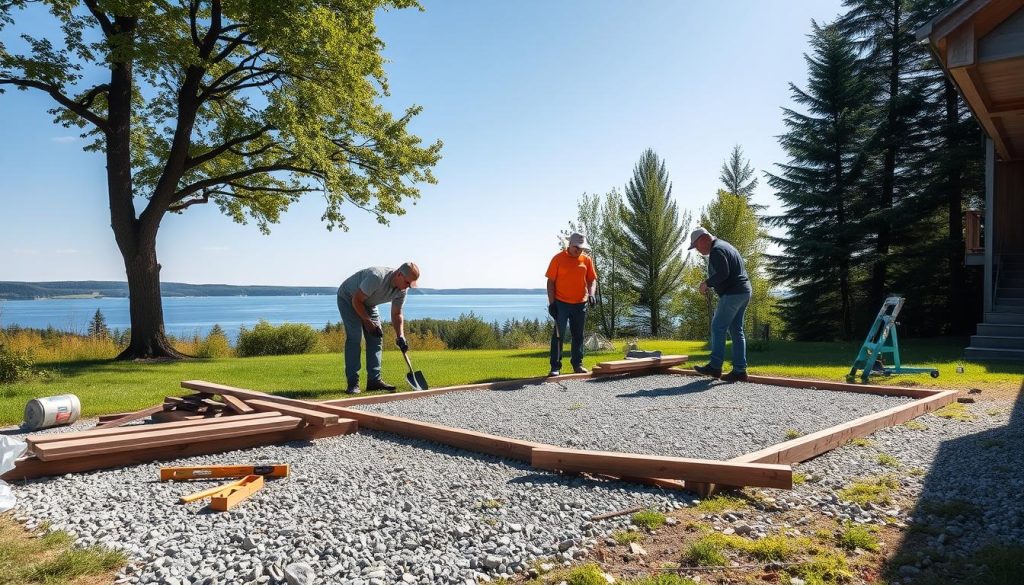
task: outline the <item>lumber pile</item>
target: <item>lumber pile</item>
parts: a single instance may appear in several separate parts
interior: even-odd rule
[[[25,439],[28,444],[27,455],[16,462],[15,467],[0,478],[8,481],[130,465],[144,462],[215,453],[295,440],[309,440],[352,433],[358,429],[358,421],[340,415],[331,407],[321,407],[315,403],[288,399],[278,403],[272,395],[247,390],[240,397],[225,387],[223,394],[217,387],[182,397],[170,396],[162,404],[134,412],[107,417],[92,429],[77,432],[32,434]],[[156,424],[125,424],[149,418]]]
[[[649,370],[662,370],[685,363],[688,359],[687,355],[666,355],[659,357],[654,357],[618,360],[601,362],[592,368],[592,372],[597,375],[621,374],[634,373]]]

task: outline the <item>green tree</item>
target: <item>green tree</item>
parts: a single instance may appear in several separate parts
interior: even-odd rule
[[[875,312],[893,285],[891,270],[892,248],[905,244],[916,244],[913,225],[926,214],[931,205],[921,201],[926,182],[921,177],[921,160],[932,146],[925,131],[935,120],[925,115],[930,78],[921,72],[936,69],[927,48],[916,40],[915,32],[927,19],[921,10],[914,10],[913,0],[845,0],[843,5],[849,9],[837,22],[842,34],[853,41],[862,59],[863,70],[873,83],[871,128],[875,128],[869,146],[873,161],[864,178],[864,187],[871,203],[864,216],[873,237],[873,249],[870,256],[871,266],[867,304]]]
[[[0,3],[0,26],[22,34],[22,44],[0,45],[0,85],[40,91],[54,99],[56,120],[66,126],[78,126],[91,141],[86,149],[105,153],[111,228],[124,261],[130,294],[131,341],[120,358],[179,356],[165,338],[156,245],[158,227],[168,213],[180,213],[196,205],[212,203],[237,223],[255,222],[265,234],[289,205],[308,192],[320,192],[327,202],[323,218],[329,228],[345,228],[344,203],[371,213],[383,224],[390,215],[404,213],[403,202],[418,197],[418,182],[435,182],[430,170],[440,158],[440,141],[426,147],[407,127],[420,108],[412,107],[396,118],[376,102],[389,92],[373,16],[378,9],[417,7],[415,0],[298,0],[275,2],[69,0],[44,2],[62,33],[62,40],[29,36],[19,12],[39,9],[25,0]]]
[[[681,223],[677,205],[671,194],[671,185],[664,163],[653,150],[648,149],[642,155],[626,188],[626,203],[623,208],[622,217],[625,239],[624,269],[637,296],[637,305],[641,309],[638,324],[656,338],[669,323],[666,307],[680,286],[684,266],[681,253],[684,224],[690,224],[687,217]]]
[[[779,141],[789,157],[789,163],[779,164],[779,174],[768,174],[768,183],[775,190],[785,212],[768,220],[785,231],[785,235],[772,239],[782,246],[782,252],[771,258],[770,273],[791,289],[780,305],[789,330],[799,339],[852,338],[856,262],[863,255],[865,228],[858,219],[864,214],[862,180],[869,157],[866,144],[869,133],[871,84],[863,73],[852,41],[834,25],[824,27],[812,22],[813,34],[809,37],[813,53],[805,57],[808,67],[808,86],[805,91],[790,83],[793,100],[807,112],[784,108],[785,133]]]
[[[104,316],[100,309],[97,309],[88,326],[88,335],[95,338],[104,339],[110,337],[111,333]]]
[[[636,296],[624,272],[626,242],[622,222],[623,200],[618,190],[614,188],[603,196],[583,194],[578,203],[578,219],[574,222],[570,221],[569,231],[585,233],[592,248],[590,253],[598,275],[598,302],[596,307],[588,313],[588,325],[598,327],[603,334],[610,339],[615,337],[632,314]]]
[[[719,178],[723,185],[726,192],[742,196],[749,201],[758,184],[758,179],[753,168],[749,165],[749,160],[744,158],[741,146],[736,144],[729,157],[722,165]]]

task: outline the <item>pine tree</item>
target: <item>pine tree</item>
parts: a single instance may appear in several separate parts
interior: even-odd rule
[[[105,318],[100,309],[97,310],[88,326],[88,333],[90,337],[101,339],[107,339],[110,335],[110,331],[106,323]]]
[[[864,186],[872,203],[865,218],[873,237],[867,306],[871,313],[877,310],[885,296],[894,287],[890,263],[900,255],[893,254],[893,248],[907,243],[916,244],[911,226],[929,214],[932,206],[921,198],[925,193],[921,165],[929,147],[927,128],[935,123],[926,113],[929,76],[921,73],[935,67],[926,47],[916,41],[915,32],[926,20],[921,11],[914,11],[911,0],[845,0],[844,5],[850,10],[840,18],[838,24],[843,34],[854,41],[864,64],[864,71],[875,85],[873,117],[870,124],[875,130],[870,142],[873,164],[864,179]]]
[[[723,163],[720,173],[720,179],[726,192],[744,197],[749,202],[758,183],[754,169],[750,167],[749,160],[744,159],[741,146],[737,144],[733,149],[728,160]]]
[[[682,255],[683,229],[677,206],[671,195],[671,185],[664,163],[653,150],[648,149],[642,155],[626,188],[626,203],[622,213],[625,241],[624,269],[637,296],[637,304],[641,311],[637,322],[655,337],[663,333],[668,322],[666,306],[680,286],[683,269]]]
[[[569,232],[580,232],[586,234],[591,248],[590,255],[593,259],[598,276],[597,290],[598,302],[595,308],[588,312],[588,326],[595,326],[609,339],[614,338],[627,319],[631,316],[636,297],[624,272],[625,238],[622,221],[623,199],[618,190],[614,188],[603,196],[584,194],[579,201],[577,222],[570,222]]]
[[[811,55],[804,55],[808,68],[808,85],[805,91],[790,83],[793,100],[807,112],[784,108],[784,121],[787,131],[779,140],[789,158],[789,163],[779,165],[779,174],[768,174],[768,180],[786,211],[768,219],[773,225],[784,228],[786,235],[772,239],[784,248],[779,255],[771,257],[770,273],[790,286],[789,294],[780,304],[790,331],[799,339],[852,338],[856,263],[863,251],[864,228],[859,220],[863,212],[861,182],[868,161],[865,150],[870,110],[871,85],[863,73],[852,41],[834,25],[822,26],[812,22]]]

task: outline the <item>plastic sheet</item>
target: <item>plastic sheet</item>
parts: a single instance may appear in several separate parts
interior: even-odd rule
[[[15,467],[15,461],[27,450],[27,444],[23,441],[5,435],[0,437],[0,474],[6,473]],[[10,487],[6,482],[0,481],[0,513],[6,512],[15,506],[16,500]]]

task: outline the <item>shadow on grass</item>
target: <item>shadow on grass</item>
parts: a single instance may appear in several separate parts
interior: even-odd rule
[[[119,361],[111,359],[102,359],[84,360],[72,362],[40,362],[36,364],[37,369],[53,372],[63,377],[71,378],[87,374],[91,374],[98,371],[116,373],[138,373],[140,365],[149,368],[169,368],[183,364],[194,363],[202,363],[202,360],[189,358],[181,360],[157,360],[141,362],[131,361]]]
[[[913,583],[940,584],[969,583],[1001,584],[1022,583],[1021,576],[1024,571],[1024,548],[1019,537],[1024,531],[1024,493],[1010,486],[1024,486],[1024,451],[1020,448],[1024,437],[1024,383],[1022,383],[1007,424],[942,442],[927,473],[916,507],[910,515],[914,520],[899,548],[891,558],[888,568],[892,577],[910,577]],[[979,401],[967,412],[976,417],[990,416],[991,406]]]

